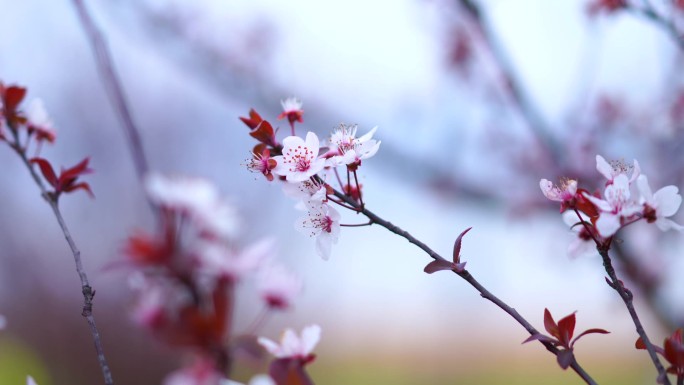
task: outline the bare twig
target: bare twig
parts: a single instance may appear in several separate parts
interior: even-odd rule
[[[610,286],[619,294],[626,306],[636,328],[637,333],[640,336],[646,347],[650,357],[660,376],[659,378],[663,378],[663,385],[671,385],[665,370],[658,358],[656,352],[654,345],[650,341],[643,327],[633,304],[633,296],[631,292],[625,288],[623,284],[618,278],[609,255],[608,254],[608,249],[604,247],[597,247],[598,251],[602,258],[604,267],[610,278]]]
[[[642,7],[632,6],[628,6],[628,10],[637,15],[643,17],[652,22],[666,32],[673,39],[680,49],[684,50],[684,36],[677,29],[673,21],[665,18],[657,12],[649,2],[643,2]]]
[[[97,65],[111,103],[126,133],[137,175],[141,182],[149,169],[144,150],[140,133],[135,124],[115,68],[107,45],[101,33],[89,13],[85,5],[82,0],[72,0],[78,14],[80,21],[89,40],[96,59]]]
[[[110,385],[114,384],[110,368],[107,362],[100,336],[93,313],[93,300],[95,293],[90,284],[82,262],[80,251],[72,237],[59,208],[57,196],[48,192],[43,182],[27,159],[25,151],[21,146],[17,134],[17,130],[13,127],[12,132],[15,136],[15,143],[9,145],[17,153],[28,170],[33,179],[39,188],[42,196],[50,206],[57,220],[65,238],[71,250],[81,283],[82,292],[84,301],[82,311],[82,316],[86,318],[91,332],[95,347],[99,364],[103,375],[105,384]]]
[[[458,0],[459,4],[468,15],[474,24],[476,30],[482,41],[491,54],[503,80],[506,93],[511,99],[522,115],[530,129],[545,149],[547,154],[557,167],[561,166],[562,155],[557,142],[552,135],[552,130],[543,117],[540,111],[527,94],[505,50],[499,43],[495,35],[492,31],[480,6],[476,0]]]
[[[377,224],[402,237],[418,247],[435,260],[445,261],[444,258],[424,243],[413,236],[408,232],[385,220],[360,205],[360,204],[341,192],[334,190],[334,195],[348,204],[354,207],[368,218],[372,224]],[[482,297],[490,301],[512,317],[532,335],[540,333],[523,317],[513,308],[497,297],[489,291],[474,278],[465,268],[461,273],[454,272],[476,289]],[[587,384],[597,384],[592,378],[579,364],[574,357],[570,366]],[[551,343],[539,340],[547,350],[555,355],[559,355],[559,349]]]

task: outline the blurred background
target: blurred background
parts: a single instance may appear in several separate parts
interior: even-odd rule
[[[244,245],[269,235],[277,240],[280,260],[304,279],[305,289],[292,310],[272,317],[260,334],[275,339],[283,328],[318,323],[324,328],[316,362],[308,368],[318,384],[581,384],[573,372],[564,372],[540,345],[520,343],[528,336],[522,327],[452,274],[427,275],[421,271],[430,259],[414,246],[379,227],[344,228],[328,262],[316,256],[313,240],[295,231],[293,224],[300,214],[276,183],[268,183],[242,166],[255,142],[238,118],[254,108],[274,124],[282,99],[293,95],[303,100],[304,124],[300,127],[326,137],[339,122],[357,123],[361,134],[378,125],[379,153],[359,169],[367,207],[448,257],[457,234],[472,225],[461,252],[473,276],[542,330],[544,307],[558,319],[577,310],[578,330],[597,327],[612,333],[587,337],[575,349],[579,361],[600,384],[653,384],[656,375],[645,352],[634,350],[636,334],[621,300],[606,284],[599,256],[568,257],[567,248],[574,239],[554,205],[543,197],[538,186],[540,178],[574,177],[590,190],[601,186],[594,155],[639,162],[654,189],[670,184],[684,187],[684,101],[681,50],[660,24],[641,16],[638,9],[612,11],[600,1],[569,0],[471,1],[424,0],[364,1],[256,0],[114,0],[85,2],[107,39],[153,170],[205,177],[215,182],[241,212]],[[71,1],[0,0],[0,81],[28,86],[28,99],[42,97],[58,131],[58,143],[41,151],[57,165],[71,165],[90,155],[95,173],[87,177],[97,199],[78,193],[63,197],[60,203],[96,291],[95,312],[116,384],[158,384],[187,358],[136,327],[129,318],[133,299],[125,270],[112,268],[128,235],[136,229],[150,229],[155,222],[137,180],[126,140],[107,98],[87,40]],[[41,385],[102,383],[91,338],[81,313],[82,298],[72,258],[54,218],[17,156],[7,148],[0,148],[2,179],[0,193],[0,310],[9,324],[0,334],[0,384],[20,384],[31,373]],[[635,293],[636,305],[650,335],[658,344],[684,322],[683,237],[640,222],[621,232],[615,256],[620,274]],[[246,329],[261,306],[249,282],[238,297],[237,330]],[[676,26],[681,16],[673,1],[654,2],[653,7]],[[346,211],[343,223],[358,223],[362,219]]]

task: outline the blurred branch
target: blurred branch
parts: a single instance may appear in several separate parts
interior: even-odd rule
[[[149,169],[148,163],[145,156],[140,132],[136,127],[120,82],[118,75],[116,71],[107,45],[100,31],[94,22],[82,0],[72,0],[83,28],[90,42],[94,54],[98,69],[113,108],[120,120],[127,137],[137,175],[142,185],[143,179]]]
[[[371,224],[377,224],[405,239],[418,247],[435,260],[450,263],[424,243],[413,236],[408,232],[385,220],[367,209],[350,197],[334,189],[334,195],[367,217],[371,222]],[[477,290],[482,297],[490,301],[509,315],[525,328],[530,335],[535,335],[540,334],[532,325],[513,308],[508,305],[489,291],[474,278],[465,268],[462,272],[452,271],[467,282]],[[587,384],[597,384],[591,377],[579,364],[573,356],[570,366]],[[550,352],[557,356],[561,352],[558,348],[548,341],[539,340],[546,348]]]
[[[538,107],[532,102],[524,88],[504,48],[500,44],[490,26],[485,14],[476,0],[457,0],[463,9],[474,23],[477,31],[486,47],[488,48],[494,59],[503,79],[505,89],[525,120],[533,133],[543,146],[550,158],[557,167],[561,166],[562,156],[561,152],[550,127],[544,119]]]
[[[629,11],[650,21],[662,29],[673,39],[680,49],[684,50],[684,37],[677,29],[672,20],[669,20],[657,12],[649,1],[642,1],[642,6],[638,7],[633,5],[628,5],[626,6]]]

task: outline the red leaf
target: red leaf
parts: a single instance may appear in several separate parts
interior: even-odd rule
[[[249,114],[249,118],[241,117],[239,119],[248,126],[252,130],[256,128],[263,120],[261,117],[254,109],[250,109]]]
[[[254,131],[250,132],[250,135],[259,141],[269,146],[276,147],[276,142],[274,130],[269,122],[264,120],[258,125]]]
[[[86,173],[92,172],[92,170],[88,168],[89,157],[87,157],[76,165],[74,167],[61,171],[59,179],[60,179],[60,182],[64,182],[70,179],[75,179],[79,176]]]
[[[558,327],[560,335],[559,339],[564,346],[569,347],[570,342],[573,336],[576,323],[576,317],[574,311],[573,313],[565,317],[558,322]]]
[[[4,99],[4,106],[7,111],[12,115],[16,109],[21,102],[24,98],[26,94],[26,88],[15,86],[10,86],[5,90]]]
[[[646,345],[641,337],[640,337],[636,340],[635,344],[635,348],[639,350],[645,350],[647,349]]]
[[[544,315],[544,325],[546,330],[553,336],[557,338],[559,338],[559,332],[558,327],[553,318],[551,314],[548,310],[549,309],[545,308]]]
[[[462,239],[465,234],[473,228],[469,227],[460,234],[457,238],[454,245],[453,254],[453,262],[455,263],[459,263],[460,261],[460,254]]]
[[[70,192],[81,189],[86,191],[91,198],[95,198],[94,194],[90,188],[90,186],[85,182],[80,182],[82,183],[72,184],[61,190],[63,192]]]
[[[521,343],[524,344],[533,341],[538,341],[551,343],[555,345],[558,344],[556,340],[550,337],[540,333],[536,333],[538,334],[534,334],[529,337],[524,341]]]
[[[580,339],[582,337],[588,334],[592,334],[596,333],[601,334],[609,334],[610,332],[606,330],[598,328],[594,328],[583,331],[582,333],[581,333],[572,341],[571,346],[572,347],[576,341]]]
[[[454,268],[454,264],[450,262],[443,260],[435,260],[426,265],[423,271],[429,274],[431,274],[437,271],[446,270],[451,270]]]
[[[58,184],[58,179],[50,163],[45,159],[35,157],[37,158],[33,158],[28,161],[32,164],[37,163],[44,177],[48,182],[52,186],[57,190]]]

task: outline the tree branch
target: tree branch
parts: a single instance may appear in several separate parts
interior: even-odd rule
[[[410,234],[410,233],[387,221],[365,208],[349,197],[337,190],[333,190],[335,196],[354,207],[371,221],[371,224],[377,224],[402,237],[418,247],[435,260],[446,261],[442,256],[437,253],[424,243]],[[532,335],[540,333],[523,317],[513,308],[508,305],[489,291],[474,278],[465,268],[461,273],[454,272],[477,290],[483,298],[487,299],[512,317]],[[598,384],[591,377],[579,364],[574,357],[570,366],[587,384],[594,385]],[[547,350],[557,356],[560,350],[551,343],[539,340]]]

